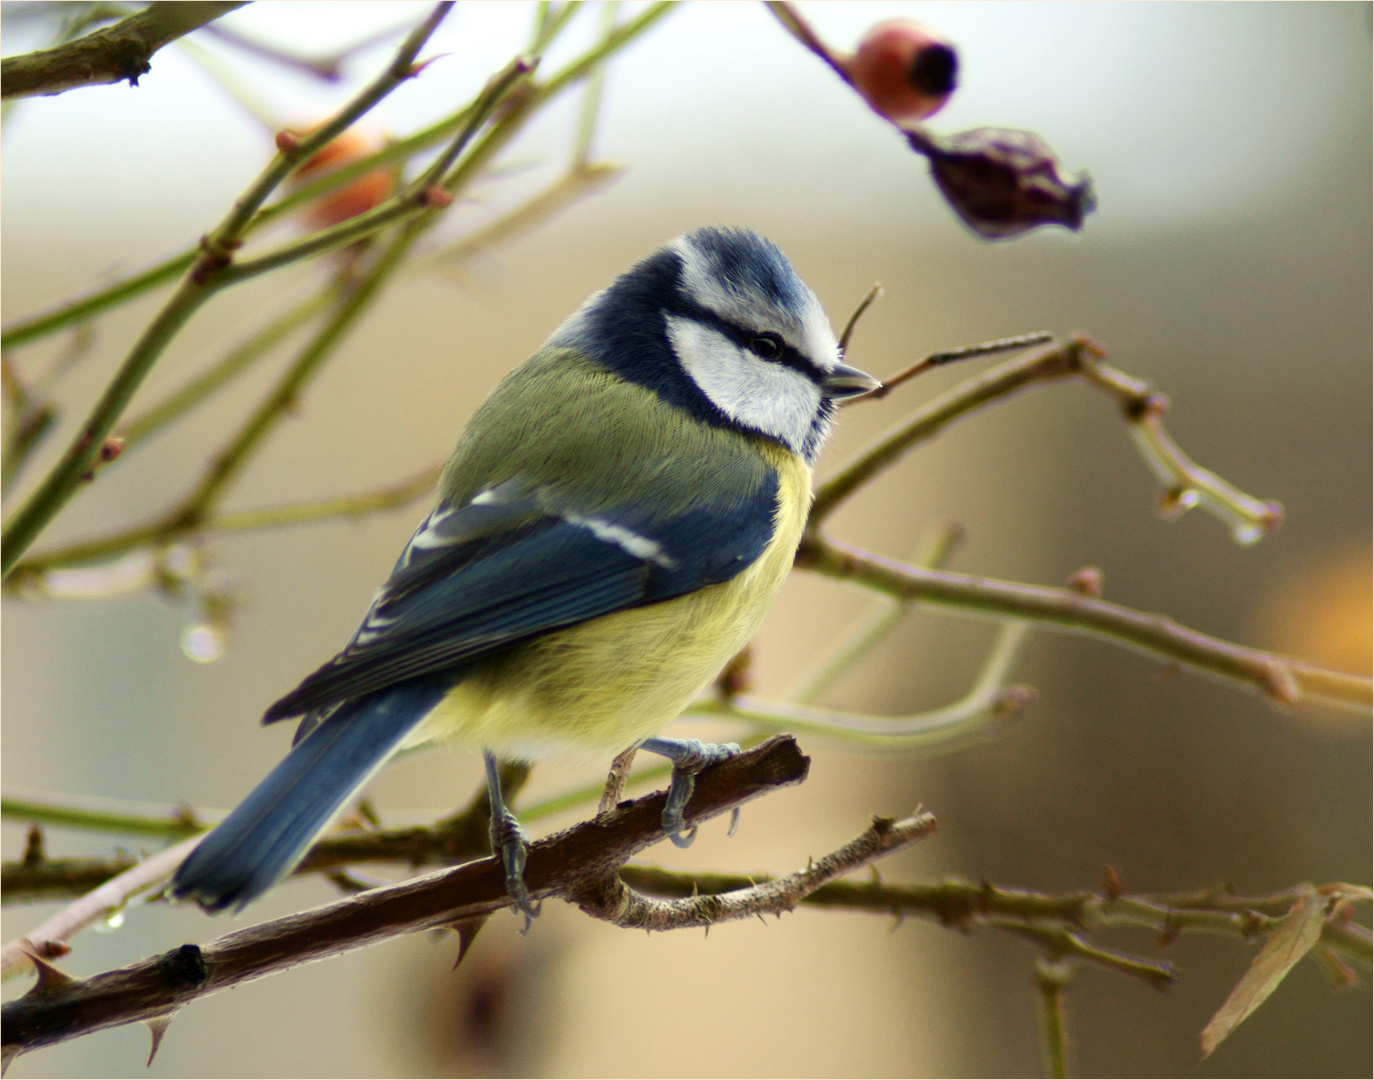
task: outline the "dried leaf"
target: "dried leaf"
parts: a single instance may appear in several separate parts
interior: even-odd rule
[[[1272,933],[1232,992],[1204,1029],[1201,1038],[1204,1058],[1210,1055],[1277,987],[1295,964],[1306,955],[1319,940],[1327,907],[1327,900],[1308,885],[1305,891]]]
[[[1073,176],[1065,173],[1051,148],[1033,132],[991,128],[982,128],[941,137],[922,131],[908,131],[907,136],[911,148],[929,158],[933,178],[948,203],[968,226],[988,239],[1008,238],[1043,225],[1056,224],[1076,231],[1096,205],[1091,182],[1086,173]]]

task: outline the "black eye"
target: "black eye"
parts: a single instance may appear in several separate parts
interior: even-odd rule
[[[757,356],[764,360],[773,361],[781,359],[784,354],[784,343],[778,335],[769,333],[753,336],[749,342],[749,348]]]

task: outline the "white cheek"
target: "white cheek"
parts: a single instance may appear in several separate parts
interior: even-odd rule
[[[820,388],[807,376],[783,364],[767,362],[742,349],[719,332],[694,320],[671,316],[667,320],[668,336],[685,370],[701,390],[727,416],[741,424],[777,438],[800,454],[807,445],[821,403]]]

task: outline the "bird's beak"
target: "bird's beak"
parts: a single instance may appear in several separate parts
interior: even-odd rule
[[[875,391],[882,385],[880,381],[860,370],[842,363],[837,363],[824,380],[822,390],[826,397],[833,400],[840,400],[857,397]]]

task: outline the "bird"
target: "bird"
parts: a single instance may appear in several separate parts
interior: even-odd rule
[[[167,892],[173,900],[195,901],[208,912],[243,908],[278,882],[391,755],[403,749],[441,740],[482,752],[490,801],[492,850],[502,858],[510,901],[529,920],[539,912],[523,880],[528,838],[502,797],[498,761],[615,754],[635,745],[674,764],[661,824],[671,840],[685,847],[683,812],[698,772],[738,751],[738,746],[669,738],[659,734],[755,634],[790,570],[809,513],[812,471],[839,402],[877,389],[879,381],[846,363],[820,302],[776,244],[745,228],[709,226],[678,236],[587,299],[529,358],[505,376],[469,419],[441,475],[435,506],[419,525],[345,648],[266,710],[264,724],[301,716],[288,756],[182,861]]]

